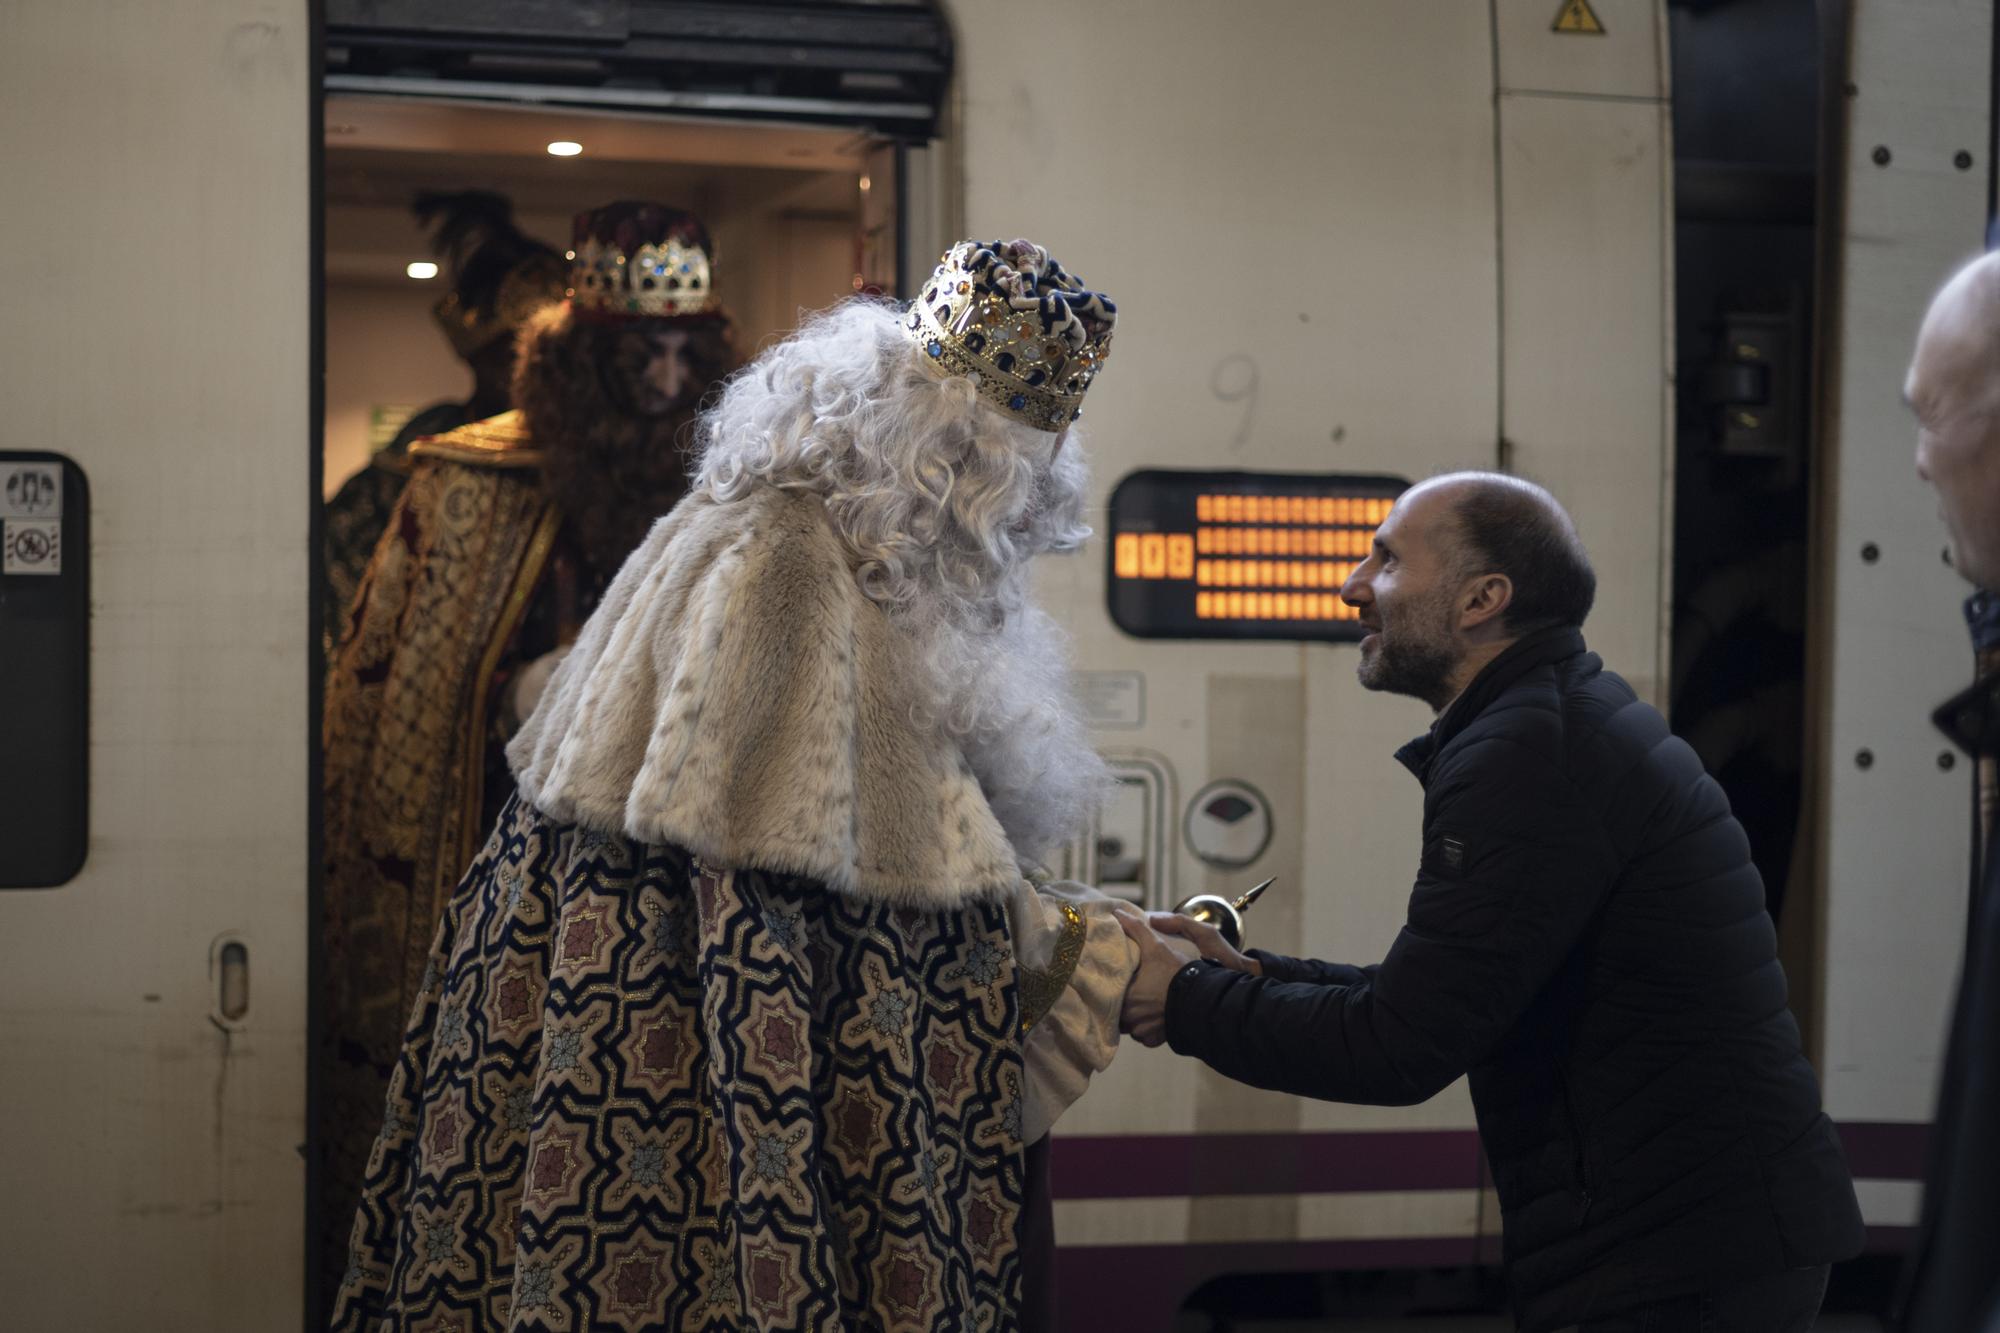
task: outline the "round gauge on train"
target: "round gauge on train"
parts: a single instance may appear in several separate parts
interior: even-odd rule
[[[1269,801],[1256,788],[1241,780],[1223,779],[1204,786],[1192,799],[1184,815],[1183,829],[1189,848],[1204,864],[1221,869],[1238,869],[1249,866],[1263,854],[1272,838],[1273,822]]]

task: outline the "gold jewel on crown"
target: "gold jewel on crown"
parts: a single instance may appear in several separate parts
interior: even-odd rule
[[[575,309],[615,316],[651,318],[683,317],[713,313],[718,309],[712,288],[710,256],[699,247],[671,237],[662,244],[643,244],[630,256],[593,237],[565,255],[571,262],[569,297]]]
[[[947,253],[902,322],[904,330],[921,352],[923,360],[944,374],[972,378],[982,396],[1003,412],[1043,431],[1061,431],[1079,416],[1084,396],[1107,356],[1115,311],[1109,302],[1072,279],[1040,249],[1022,241],[1005,245],[962,242]]]

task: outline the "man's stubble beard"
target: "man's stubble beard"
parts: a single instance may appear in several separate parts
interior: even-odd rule
[[[1372,653],[1364,648],[1357,669],[1357,678],[1365,689],[1418,698],[1439,711],[1451,698],[1451,681],[1459,659],[1449,631],[1450,600],[1444,595],[1432,595],[1411,606],[1391,608],[1394,616],[1382,615],[1383,630],[1376,635]]]

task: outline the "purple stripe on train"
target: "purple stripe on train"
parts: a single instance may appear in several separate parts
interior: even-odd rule
[[[1485,1182],[1477,1135],[1473,1130],[1080,1136],[1056,1135],[1051,1149],[1054,1196],[1060,1200],[1473,1189]],[[1928,1123],[1844,1122],[1837,1127],[1851,1168],[1858,1179],[1921,1180],[1924,1170]]]

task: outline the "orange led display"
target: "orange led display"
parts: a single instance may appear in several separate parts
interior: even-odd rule
[[[1123,533],[1116,537],[1114,543],[1114,573],[1119,579],[1135,578],[1139,576],[1139,538],[1137,534]]]
[[[1289,475],[1241,472],[1177,472],[1161,470],[1132,473],[1112,493],[1109,605],[1114,622],[1139,637],[1358,640],[1357,610],[1341,601],[1341,590],[1371,553],[1374,529],[1386,518],[1406,483],[1393,477]]]
[[[1200,620],[1349,621],[1357,620],[1357,610],[1326,594],[1253,592],[1223,592],[1202,591],[1194,594],[1195,617]]]
[[[1199,527],[1192,533],[1165,534],[1192,542],[1191,550],[1202,555],[1317,556],[1366,557],[1372,546],[1372,529],[1360,527],[1311,528]],[[1118,540],[1137,539],[1141,534],[1121,534]]]
[[[1170,576],[1180,579],[1192,577],[1198,586],[1216,586],[1310,588],[1337,589],[1345,585],[1358,565],[1348,562],[1202,560],[1195,562],[1191,575],[1184,573]]]

